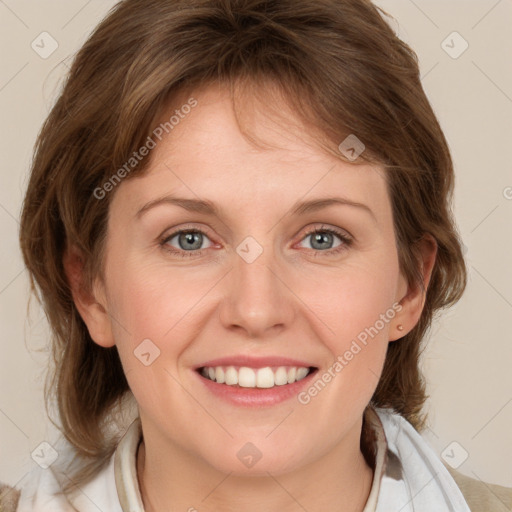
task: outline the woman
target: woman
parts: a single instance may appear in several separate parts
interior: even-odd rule
[[[36,472],[23,489],[5,489],[15,510],[248,510],[440,511],[498,510],[511,499],[511,489],[475,482],[444,465],[419,434],[425,425],[425,386],[418,366],[421,343],[435,312],[458,301],[465,287],[466,271],[450,207],[454,171],[447,143],[422,88],[415,54],[396,36],[373,4],[363,0],[288,1],[236,0],[151,1],[126,0],[119,3],[89,38],[75,59],[68,80],[39,137],[21,220],[21,244],[26,265],[41,295],[53,332],[54,369],[52,384],[67,445],[56,463]],[[114,428],[135,404],[135,416],[126,432]]]

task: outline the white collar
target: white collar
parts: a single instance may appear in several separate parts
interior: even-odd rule
[[[365,420],[369,421],[376,436],[376,456],[373,481],[368,499],[363,512],[389,512],[390,510],[404,512],[437,512],[441,510],[448,512],[471,512],[462,494],[452,477],[434,451],[412,425],[400,415],[387,408],[374,408],[368,407],[365,412]],[[144,512],[137,476],[136,465],[137,450],[142,436],[140,418],[136,418],[119,443],[114,456],[114,473],[118,496],[123,512]]]
[[[471,512],[460,490],[445,466],[428,443],[405,418],[389,409],[377,408],[376,410],[384,429],[387,445],[386,452],[385,469],[382,477],[377,507],[375,512],[387,512],[391,510],[403,512],[435,512],[441,510],[448,512]]]

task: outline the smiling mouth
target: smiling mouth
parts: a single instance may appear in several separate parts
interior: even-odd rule
[[[317,367],[284,366],[256,368],[252,368],[243,366],[216,366],[214,367],[202,367],[197,369],[198,373],[205,378],[216,383],[241,388],[256,388],[265,389],[292,384],[303,379],[317,370]]]

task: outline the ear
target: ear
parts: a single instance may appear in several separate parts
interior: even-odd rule
[[[74,303],[80,315],[87,327],[90,335],[95,343],[106,348],[114,346],[115,344],[112,332],[112,328],[111,319],[108,313],[106,297],[104,285],[98,277],[94,282],[93,290],[89,290],[84,283],[84,263],[85,259],[76,246],[68,246],[63,257],[63,263],[64,269],[71,291]]]
[[[389,341],[394,341],[401,338],[413,329],[419,320],[425,303],[426,293],[430,280],[437,254],[437,243],[432,235],[426,233],[417,244],[420,261],[419,261],[423,287],[418,283],[408,284],[404,276],[400,276],[399,295],[396,299],[401,306],[401,310],[397,314],[393,320],[390,330],[390,336]],[[399,331],[397,325],[402,325],[403,329]]]

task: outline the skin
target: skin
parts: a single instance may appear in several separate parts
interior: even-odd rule
[[[152,150],[149,172],[123,181],[116,189],[110,206],[104,265],[104,281],[98,278],[90,295],[78,288],[79,274],[70,250],[65,263],[74,292],[74,299],[94,341],[104,347],[117,346],[130,387],[138,403],[144,436],[137,456],[137,468],[146,510],[257,511],[362,511],[374,477],[360,450],[362,415],[379,381],[388,343],[400,338],[413,328],[420,316],[425,297],[419,286],[409,286],[399,270],[391,207],[382,168],[346,163],[320,150],[308,136],[308,129],[282,104],[283,117],[277,120],[262,107],[250,111],[251,131],[274,147],[259,149],[243,138],[236,123],[227,90],[211,87],[193,94],[199,105]],[[311,362],[323,374],[360,333],[396,303],[403,307],[318,395],[304,406],[294,398],[277,405],[256,409],[236,407],[211,394],[191,370],[207,360],[237,354],[288,356]],[[192,212],[170,204],[159,204],[137,218],[137,212],[146,204],[171,193],[185,198],[211,200],[221,209],[221,217]],[[177,235],[162,246],[161,236],[186,227],[203,230],[202,254],[182,259],[168,250],[186,252]],[[301,216],[290,214],[294,202],[330,196],[344,197],[367,206],[372,210],[339,204]],[[317,249],[308,228],[337,228],[353,238],[349,246],[335,235]],[[254,238],[264,251],[253,263],[247,263],[235,250],[248,235]],[[236,454],[246,442],[254,443],[263,456],[251,469],[243,466]],[[160,349],[160,356],[146,367],[133,352],[147,338]],[[436,244],[427,238],[422,246],[424,285],[428,284],[436,253]],[[335,255],[326,253],[341,246],[343,250]]]

